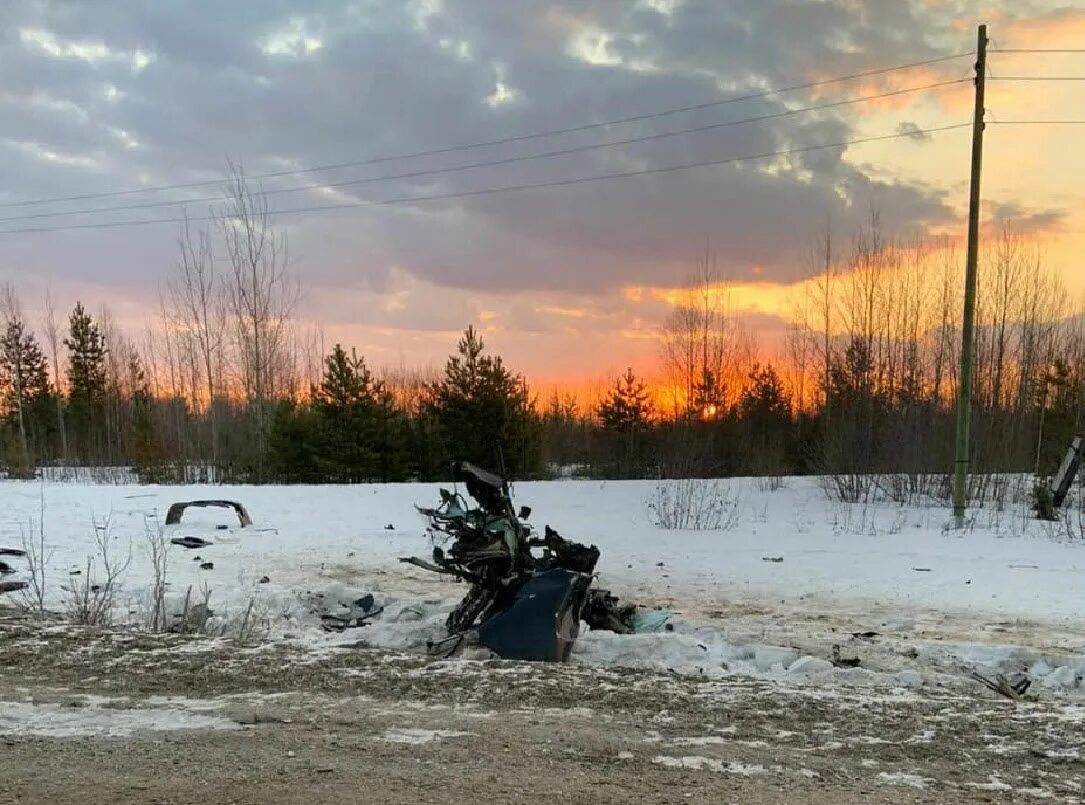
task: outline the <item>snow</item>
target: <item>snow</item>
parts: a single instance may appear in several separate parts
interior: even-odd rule
[[[415,745],[423,744],[447,738],[474,736],[475,734],[470,732],[450,730],[435,730],[415,728],[395,728],[385,732],[379,739],[385,742]]]
[[[1078,640],[1085,601],[1085,545],[1065,539],[1055,526],[1031,519],[1024,504],[1003,511],[980,510],[965,532],[946,530],[947,509],[938,505],[844,504],[829,499],[816,478],[789,478],[782,489],[768,491],[749,478],[721,481],[737,508],[730,528],[714,531],[667,531],[653,526],[647,513],[655,482],[569,481],[514,484],[515,503],[532,507],[536,528],[548,523],[566,537],[598,545],[601,551],[599,584],[626,600],[673,610],[676,631],[626,637],[603,632],[582,634],[573,655],[578,662],[716,676],[739,672],[779,679],[871,684],[878,673],[831,668],[807,646],[791,645],[785,626],[817,611],[826,617],[823,631],[872,629],[914,651],[917,665],[1030,669],[1050,690],[1080,690],[1085,672],[1085,644]],[[433,505],[440,484],[329,486],[128,486],[2,481],[0,485],[0,545],[18,548],[31,520],[37,521],[44,497],[48,604],[62,609],[65,586],[80,582],[90,555],[101,578],[94,531],[106,534],[114,559],[132,558],[117,590],[117,620],[139,626],[148,618],[152,575],[148,539],[173,501],[215,498],[239,500],[251,514],[255,525],[241,529],[232,510],[188,510],[181,525],[166,528],[169,536],[199,536],[213,544],[192,550],[168,548],[168,607],[174,615],[209,596],[211,627],[226,635],[245,626],[256,634],[302,641],[319,653],[360,639],[389,648],[420,652],[440,631],[445,615],[464,592],[463,585],[396,561],[404,555],[427,556],[431,548],[414,504]],[[347,616],[366,593],[386,610],[369,627],[330,637],[318,631],[313,609],[322,606]],[[974,627],[1006,623],[1025,645],[1000,644]],[[886,684],[913,688],[924,676],[897,666],[878,678]]]
[[[935,781],[915,774],[900,772],[887,773],[882,771],[878,776],[879,781],[884,784],[904,786],[922,789],[929,783]]]
[[[833,667],[832,663],[827,660],[821,658],[810,656],[804,656],[797,660],[789,666],[787,670],[792,674],[796,674],[813,675],[832,671]]]
[[[0,702],[0,735],[24,736],[54,738],[126,738],[140,732],[164,732],[186,730],[222,730],[241,729],[237,723],[221,717],[206,715],[177,707],[128,709],[116,707],[103,707],[99,702],[84,706],[68,706],[52,703],[14,702]]]
[[[743,776],[753,776],[767,773],[762,765],[749,765],[736,762],[722,761],[718,759],[700,756],[686,756],[676,757],[660,755],[653,758],[653,763],[673,768],[693,769],[698,770],[705,769],[720,773],[725,773]]]

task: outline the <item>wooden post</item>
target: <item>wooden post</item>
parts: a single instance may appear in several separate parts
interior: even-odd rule
[[[986,24],[978,26],[973,128],[965,284],[962,326],[960,372],[957,402],[955,471],[953,481],[953,506],[956,529],[963,528],[967,498],[967,487],[970,464],[970,432],[972,385],[972,354],[977,277],[981,171],[984,121],[984,104],[987,34]]]

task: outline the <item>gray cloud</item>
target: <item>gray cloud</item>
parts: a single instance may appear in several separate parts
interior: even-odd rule
[[[421,150],[639,114],[823,76],[919,59],[967,46],[949,23],[968,3],[920,4],[839,0],[813,4],[763,0],[687,0],[669,3],[431,0],[400,3],[267,0],[258,3],[10,0],[0,10],[0,113],[7,122],[0,137],[1,202],[217,177],[228,154],[254,173]],[[446,288],[597,294],[627,284],[669,284],[680,280],[708,237],[725,268],[739,280],[758,265],[761,279],[796,280],[806,242],[830,213],[843,229],[878,204],[884,220],[904,229],[944,223],[951,217],[939,189],[875,177],[845,160],[840,147],[763,160],[560,188],[279,218],[290,234],[296,269],[307,283],[326,290],[360,288],[380,294],[394,269]],[[378,200],[413,195],[447,194],[744,156],[848,139],[856,134],[855,112],[843,109],[537,161],[345,188],[337,199]],[[123,292],[147,295],[173,260],[175,226],[0,236],[0,269],[115,286]],[[782,111],[781,99],[762,99],[599,131],[321,174],[340,181],[510,156]],[[40,220],[41,225],[166,217],[179,210],[165,209]],[[277,208],[335,201],[310,191],[273,197]],[[314,180],[295,178],[267,181],[268,190]],[[0,208],[0,216],[67,207],[41,208]],[[813,96],[797,92],[787,102],[806,103]],[[192,203],[189,214],[205,213],[206,203]]]
[[[896,130],[898,134],[904,135],[914,142],[926,142],[934,137],[912,121],[903,121],[898,125]]]
[[[1039,210],[1031,210],[1016,202],[1001,202],[993,201],[986,204],[986,213],[989,223],[997,227],[1008,226],[1015,232],[1025,234],[1055,231],[1064,224],[1068,214],[1067,209],[1055,208]]]

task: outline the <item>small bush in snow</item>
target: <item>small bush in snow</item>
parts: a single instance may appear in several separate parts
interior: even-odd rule
[[[647,504],[650,521],[659,528],[683,530],[724,530],[734,527],[738,519],[738,500],[721,481],[708,479],[659,480]]]
[[[161,524],[157,522],[157,517],[152,528],[151,522],[145,522],[145,537],[151,562],[153,575],[147,619],[147,628],[152,632],[164,632],[170,627],[165,604],[165,597],[167,582],[168,551],[170,544],[169,538]]]
[[[29,571],[28,587],[24,592],[24,601],[27,608],[40,618],[45,618],[45,612],[47,568],[51,561],[54,549],[46,545],[44,522],[45,509],[44,490],[42,488],[39,516],[36,528],[32,516],[28,522],[28,528],[21,531],[22,545]]]
[[[783,476],[779,475],[766,475],[756,477],[756,484],[759,491],[766,492],[775,492],[785,487],[785,480]]]
[[[873,499],[873,495],[877,488],[877,477],[873,475],[860,473],[835,473],[822,477],[822,486],[830,497],[845,503],[853,503],[868,502]]]
[[[113,551],[110,521],[108,517],[101,525],[95,524],[96,556],[87,556],[85,569],[81,570],[70,585],[63,588],[66,594],[65,603],[68,616],[75,624],[93,626],[111,625],[116,595],[120,581],[131,562],[131,545],[124,560],[118,558]]]
[[[166,630],[174,633],[187,634],[197,634],[206,632],[208,622],[214,613],[210,610],[211,588],[204,582],[198,597],[193,594],[193,590],[191,585],[187,588],[183,601],[181,612],[173,614]]]

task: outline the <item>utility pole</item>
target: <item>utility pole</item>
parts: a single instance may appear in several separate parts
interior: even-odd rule
[[[986,67],[987,25],[980,24],[977,33],[975,93],[972,145],[965,284],[962,326],[960,369],[957,403],[955,472],[953,482],[953,509],[956,529],[963,528],[967,499],[967,488],[970,460],[970,425],[971,415],[973,335],[977,278],[981,167],[984,124],[984,100]]]

